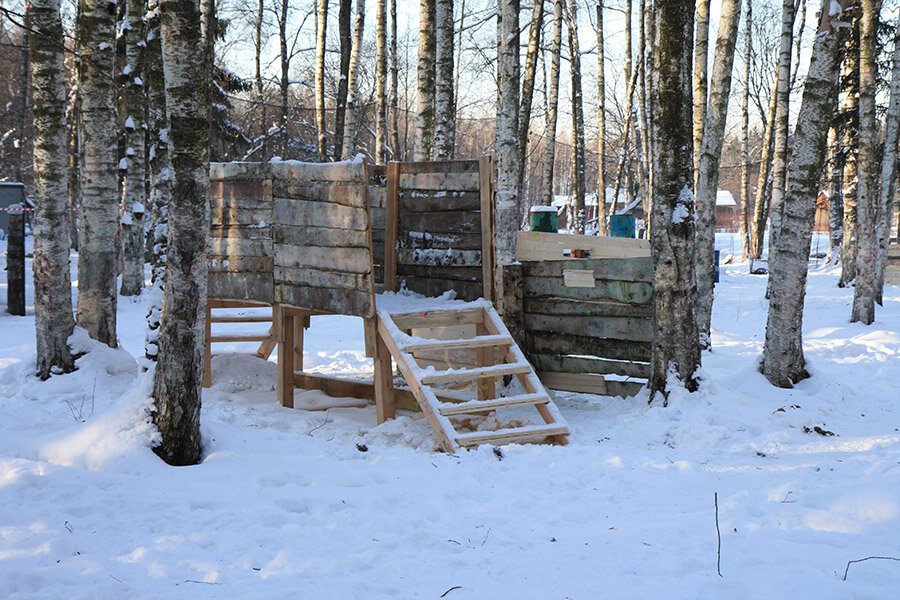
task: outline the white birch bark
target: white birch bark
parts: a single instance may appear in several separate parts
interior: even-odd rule
[[[842,136],[843,154],[842,194],[843,202],[843,236],[841,250],[841,276],[839,282],[839,288],[851,285],[856,276],[856,263],[858,236],[857,229],[858,175],[857,169],[859,146],[859,52],[860,34],[859,21],[855,18],[844,62],[842,78],[844,86],[841,110],[846,121]]]
[[[75,369],[74,358],[66,342],[74,329],[69,261],[69,243],[66,170],[67,160],[66,102],[63,33],[60,11],[60,0],[30,0],[27,6],[27,16],[30,27],[28,44],[34,131],[33,144],[33,190],[36,208],[32,222],[34,242],[33,257],[35,328],[37,352],[36,375],[45,381],[54,373],[70,372]]]
[[[325,64],[326,42],[328,10],[328,0],[317,0],[317,6],[315,68],[315,100],[316,114],[317,148],[319,156],[319,160],[324,162],[327,158],[327,136],[325,106]]]
[[[760,165],[755,196],[750,253],[752,258],[757,259],[761,258],[764,246],[766,225],[768,218],[769,209],[767,199],[767,191],[770,187],[769,178],[771,173],[775,123],[777,115],[777,93],[778,77],[776,71],[776,78],[770,96],[767,114],[768,115],[762,141]]]
[[[416,138],[415,159],[419,161],[426,161],[431,159],[433,151],[434,136],[435,94],[435,43],[435,0],[420,0],[418,60],[417,69],[417,93]]]
[[[749,158],[749,108],[750,86],[750,68],[752,49],[752,0],[747,0],[744,25],[744,61],[741,114],[741,191],[739,213],[739,235],[741,243],[741,261],[746,261],[750,253],[749,222],[750,189]]]
[[[519,118],[518,149],[518,161],[519,181],[523,186],[526,176],[525,166],[530,130],[533,98],[537,69],[538,55],[540,48],[541,34],[544,10],[544,0],[534,0],[532,6],[532,15],[529,33],[522,87],[521,102]]]
[[[453,158],[454,152],[456,127],[453,79],[454,75],[454,15],[453,0],[435,0],[435,127],[433,156],[434,160],[449,160]]]
[[[877,300],[881,305],[882,299],[888,245],[890,241],[890,230],[892,218],[892,206],[896,185],[898,153],[898,142],[900,142],[900,24],[895,29],[892,73],[891,78],[890,96],[886,121],[880,180],[879,210],[877,238],[876,286]]]
[[[577,0],[570,0],[566,16],[568,28],[568,41],[570,53],[571,92],[572,100],[572,132],[573,206],[574,216],[572,227],[575,234],[584,234],[585,214],[585,152],[584,127],[581,67],[577,20]]]
[[[391,148],[391,153],[394,160],[401,160],[400,146],[399,86],[398,40],[397,25],[397,0],[390,0],[391,28],[390,55],[391,53],[390,64],[391,77],[390,86],[390,100],[391,126],[390,130]]]
[[[792,54],[793,28],[795,13],[795,0],[783,0],[782,9],[782,26],[777,70],[776,101],[777,106],[775,119],[772,176],[772,191],[769,209],[771,225],[769,247],[775,246],[781,226],[780,213],[785,191],[788,153],[790,85]],[[772,282],[771,276],[769,280],[769,288]]]
[[[161,434],[161,443],[153,450],[170,465],[197,464],[201,454],[199,422],[201,403],[208,267],[206,257],[207,233],[209,226],[209,143],[209,86],[195,76],[209,68],[200,37],[200,16],[197,4],[191,0],[161,0],[161,28],[167,111],[170,124],[169,139],[174,175],[164,300],[158,362],[155,374],[153,396],[156,410],[152,417]]]
[[[708,64],[710,13],[710,0],[696,0],[694,57],[693,76],[693,129],[695,184],[698,180],[703,133],[706,122],[706,117],[708,97]]]
[[[365,7],[365,0],[357,0],[356,7],[356,15],[354,23],[353,46],[350,58],[347,108],[341,159],[347,160],[356,154],[357,115],[359,57],[364,39]],[[384,164],[385,159],[384,148],[385,143],[383,139],[386,124],[382,125],[382,119],[386,117],[386,108],[385,104],[387,100],[384,96],[384,74],[381,69],[387,66],[381,64],[383,57],[376,59],[377,68],[376,77],[380,78],[380,92],[379,88],[379,79],[376,79],[376,110],[377,114],[376,127],[376,164]],[[378,52],[384,52],[382,39],[383,33],[377,35]],[[379,5],[382,9],[383,0],[379,0]]]
[[[802,343],[803,308],[808,270],[811,238],[816,205],[812,200],[817,196],[821,168],[825,157],[828,125],[831,121],[837,97],[840,57],[846,35],[848,16],[842,12],[830,14],[826,0],[818,33],[815,40],[794,135],[792,156],[784,202],[780,204],[778,220],[783,224],[770,252],[770,279],[772,283],[761,371],[774,386],[788,388],[810,375],[806,371]],[[847,7],[854,0],[840,0]]]
[[[597,214],[598,230],[598,236],[608,236],[608,230],[605,198],[606,194],[605,159],[606,143],[605,65],[604,6],[604,0],[598,0],[596,7],[596,25],[598,74],[597,81],[597,93],[598,97],[597,106],[598,140],[598,181],[597,186],[598,210]],[[643,13],[641,19],[643,24]]]
[[[544,176],[543,205],[550,205],[553,199],[556,135],[558,115],[559,83],[561,55],[562,17],[563,0],[554,0],[553,28],[550,48],[551,58],[551,65],[549,82],[547,119],[545,139],[546,143],[543,172]]]
[[[117,263],[119,228],[119,208],[117,168],[115,58],[115,16],[105,0],[80,0],[80,12],[78,20],[79,85],[81,97],[82,168],[81,173],[81,211],[79,238],[77,323],[88,331],[91,337],[116,348]]]
[[[716,201],[719,179],[719,170],[730,97],[734,56],[740,17],[741,0],[723,0],[721,9],[707,116],[702,135],[695,207],[697,215],[697,259],[698,323],[701,348],[710,347],[710,331],[713,302],[716,211]]]
[[[829,179],[829,218],[830,238],[829,253],[826,262],[830,264],[835,264],[839,261],[843,235],[843,191],[842,179],[844,160],[844,150],[841,144],[841,136],[837,126],[833,124],[829,131],[828,145],[831,150],[831,173]]]
[[[858,250],[853,303],[850,320],[868,325],[875,320],[875,304],[878,293],[876,269],[878,250],[878,211],[879,205],[877,160],[877,124],[875,112],[875,95],[877,75],[877,31],[882,0],[861,0],[862,12],[860,23],[860,77],[859,110],[859,150],[858,169],[859,183],[858,206]]]
[[[696,371],[700,365],[700,352],[696,314],[696,284],[694,271],[695,237],[692,150],[693,143],[692,118],[693,114],[691,65],[693,46],[694,4],[692,0],[673,0],[665,2],[654,2],[653,55],[653,77],[651,86],[654,189],[651,225],[651,253],[654,265],[654,322],[649,385],[652,399],[658,392],[667,397],[670,376],[676,376],[685,388],[692,391],[697,389]]]
[[[387,61],[386,0],[378,0],[376,4],[376,113],[375,157],[376,164],[386,164],[388,155],[387,82]],[[354,46],[355,58],[353,65],[354,70],[358,70],[359,54],[363,43],[364,0],[358,0],[355,36],[356,41]],[[358,88],[357,73],[354,72],[353,83]],[[353,89],[354,101],[358,89]]]

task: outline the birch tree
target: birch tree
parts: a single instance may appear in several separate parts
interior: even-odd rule
[[[365,0],[357,0],[354,26],[353,43],[348,72],[348,96],[341,159],[346,160],[351,158],[356,152],[355,142],[358,113],[357,108],[359,88],[358,74],[359,70],[359,57],[364,40]],[[383,96],[384,74],[380,71],[385,65],[378,63],[378,70],[375,75],[381,78],[381,93],[376,89],[376,111],[377,115],[376,144],[376,164],[384,164],[385,160],[384,148],[385,144],[384,139],[386,124],[382,124],[382,119],[386,119],[386,100]],[[383,40],[376,43],[383,44]]]
[[[881,304],[882,298],[887,257],[887,248],[890,240],[892,216],[892,207],[896,186],[898,151],[898,142],[900,142],[900,23],[895,29],[892,73],[890,88],[890,96],[886,120],[883,156],[881,164],[879,205],[877,261],[876,266],[876,279],[877,301]]]
[[[518,176],[520,183],[525,181],[525,166],[529,137],[534,89],[537,70],[538,55],[540,47],[544,8],[544,0],[533,0],[531,24],[529,29],[528,44],[526,54],[524,75],[522,85],[521,104],[519,118],[518,147]]]
[[[110,11],[106,0],[80,0],[77,24],[81,105],[80,121],[82,140],[81,191],[81,211],[79,238],[77,324],[88,331],[91,337],[116,348],[117,258],[119,215],[115,96],[115,13]]]
[[[122,275],[121,294],[125,296],[139,295],[144,285],[144,219],[146,199],[145,194],[145,156],[144,139],[145,135],[143,74],[144,32],[143,18],[145,11],[145,0],[127,0],[123,31],[126,47],[125,64],[120,74],[122,89],[125,99],[125,117],[123,125],[125,136],[125,156],[120,159],[120,167],[125,166],[125,180],[123,185],[122,206],[123,270]]]
[[[454,23],[453,0],[435,0],[435,123],[433,158],[437,160],[449,160],[453,158],[456,126],[455,119],[454,84]]]
[[[605,159],[606,145],[605,141],[606,133],[605,73],[605,67],[604,5],[603,0],[598,0],[596,7],[596,24],[598,75],[597,86],[598,92],[597,111],[598,133],[598,172],[597,195],[598,211],[597,215],[598,225],[598,236],[608,236],[607,218],[605,198],[606,194]],[[643,25],[643,13],[641,17]]]
[[[170,465],[194,465],[200,460],[201,446],[199,425],[203,363],[208,267],[206,259],[206,232],[209,227],[209,144],[209,81],[197,81],[196,74],[209,68],[200,41],[200,15],[196,4],[188,0],[160,0],[163,60],[166,76],[166,103],[170,126],[170,145],[174,175],[162,325],[159,340],[159,357],[155,374],[153,394],[155,409],[153,421],[161,433],[161,443],[153,450]]]
[[[760,165],[755,196],[750,253],[752,258],[759,259],[762,255],[768,212],[767,192],[770,188],[771,160],[773,150],[775,123],[777,112],[777,91],[778,77],[776,72],[776,78],[770,96],[767,113],[768,117],[766,121],[761,147]]]
[[[417,70],[417,91],[416,142],[415,159],[421,161],[430,160],[433,152],[434,134],[435,100],[435,54],[436,50],[435,27],[435,0],[420,0],[418,61]]]
[[[654,327],[649,385],[652,399],[658,392],[667,397],[670,374],[676,376],[685,388],[693,392],[697,387],[696,371],[700,365],[700,350],[695,309],[697,304],[694,268],[695,242],[694,204],[692,168],[692,83],[691,70],[694,6],[693,0],[672,0],[653,3],[653,84],[651,88],[654,190],[651,224],[651,253],[654,266]]]
[[[573,140],[572,157],[573,179],[573,208],[574,212],[573,229],[576,234],[584,234],[585,208],[585,148],[581,66],[577,19],[577,0],[570,0],[566,15],[570,56],[571,91],[572,95],[572,128]]]
[[[400,160],[399,115],[399,74],[398,51],[397,28],[397,11],[396,0],[390,0],[391,25],[390,58],[391,70],[390,81],[390,96],[389,101],[391,118],[390,141],[393,156],[395,160]]]
[[[739,213],[739,235],[741,243],[741,261],[747,261],[750,252],[749,223],[750,182],[749,125],[750,68],[750,59],[752,51],[752,0],[747,0],[746,5],[744,39],[744,62],[741,113],[741,188]]]
[[[703,134],[706,121],[706,117],[708,94],[708,65],[710,13],[710,0],[696,0],[693,81],[693,130],[695,182],[698,181]]]
[[[344,141],[345,119],[347,107],[349,72],[352,48],[351,26],[352,8],[352,0],[338,0],[338,26],[340,61],[337,94],[335,110],[335,123],[334,134],[335,156],[340,158],[343,154],[342,146]]]
[[[387,95],[387,63],[386,0],[378,0],[376,4],[376,113],[375,158],[376,164],[382,165],[386,163],[388,154]],[[365,0],[357,0],[357,17],[355,35],[353,66],[353,80],[354,86],[358,86],[356,72],[358,68],[359,54],[362,48]],[[353,88],[352,93],[355,104],[356,100],[357,89]]]
[[[735,49],[740,16],[741,0],[723,0],[721,10],[707,117],[702,132],[702,143],[697,180],[696,208],[697,214],[697,261],[698,323],[701,347],[710,347],[710,333],[713,299],[716,208],[720,161],[723,146],[731,85]]]
[[[316,116],[317,148],[320,161],[325,161],[327,157],[327,136],[325,106],[325,63],[328,10],[328,0],[317,0],[316,41],[315,64],[315,98]]]
[[[875,111],[875,97],[877,74],[877,31],[882,0],[861,0],[862,14],[860,22],[859,148],[858,244],[858,251],[851,321],[870,325],[875,319],[875,302],[878,295],[876,269],[878,250],[878,215],[879,201],[877,179],[877,125]]]
[[[31,0],[27,5],[29,63],[30,67],[32,108],[34,123],[33,156],[34,197],[36,208],[32,223],[34,238],[33,260],[36,344],[37,348],[36,374],[44,381],[57,372],[70,372],[75,369],[74,358],[66,342],[74,329],[69,261],[69,246],[67,204],[67,135],[65,119],[66,107],[63,29],[60,14],[60,0]]]
[[[553,28],[550,48],[551,60],[550,75],[548,85],[548,105],[545,137],[547,141],[545,150],[544,163],[544,185],[543,204],[550,205],[553,199],[556,135],[558,114],[559,82],[561,55],[562,20],[563,0],[554,0]]]
[[[515,262],[515,235],[518,228],[518,181],[517,146],[520,74],[519,29],[520,0],[500,0],[497,23],[499,44],[498,48],[497,75],[499,90],[499,107],[497,118],[495,146],[496,158],[495,228],[496,262],[495,288],[498,298],[504,299],[503,273],[504,267]]]
[[[780,229],[770,250],[770,272],[771,290],[761,370],[765,377],[775,386],[788,388],[810,375],[806,371],[802,343],[803,308],[808,270],[811,238],[816,205],[812,200],[817,196],[820,171],[825,156],[828,125],[831,121],[837,97],[840,57],[846,37],[848,15],[845,10],[855,0],[840,0],[844,10],[830,10],[829,0],[825,0],[817,35],[813,46],[800,109],[795,129],[788,179],[784,200],[777,209],[781,215],[773,215],[773,223],[780,223]]]
[[[859,145],[859,54],[860,32],[858,19],[854,19],[849,45],[845,54],[842,78],[844,90],[841,111],[845,122],[842,139],[843,153],[842,193],[843,203],[843,236],[841,250],[841,274],[838,286],[845,287],[851,284],[856,276],[856,264],[858,233],[857,228],[858,176],[857,168]]]

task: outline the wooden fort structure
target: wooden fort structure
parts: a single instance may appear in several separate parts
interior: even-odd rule
[[[284,406],[293,407],[295,388],[319,389],[332,396],[364,398],[375,402],[379,423],[394,416],[397,407],[422,409],[446,452],[483,443],[526,441],[566,443],[569,430],[546,388],[628,397],[641,388],[648,376],[651,332],[652,268],[646,241],[521,232],[518,237],[518,264],[503,273],[513,293],[503,300],[506,310],[502,320],[494,307],[493,165],[489,156],[480,160],[412,163],[395,162],[381,168],[362,161],[317,164],[288,161],[267,163],[213,163],[210,169],[211,216],[205,385],[210,385],[213,348],[221,342],[259,342],[258,356],[265,359],[278,346],[278,397]],[[304,332],[313,316],[338,313],[363,318],[367,352],[375,362],[374,381],[344,380],[303,371]],[[256,335],[217,335],[214,323],[258,322],[262,330]],[[256,307],[252,315],[222,315],[220,309]],[[404,288],[422,295],[390,294]]]

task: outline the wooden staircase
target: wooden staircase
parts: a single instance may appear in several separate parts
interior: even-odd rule
[[[257,350],[250,354],[264,360],[268,359],[276,345],[273,323],[273,316],[270,305],[251,302],[210,299],[207,306],[206,331],[206,344],[204,360],[204,370],[203,387],[211,387],[212,381],[211,358],[216,355],[213,351],[212,344],[223,343],[259,343]],[[249,334],[241,333],[222,333],[213,331],[213,324],[227,324],[230,323],[259,323],[263,325],[268,324],[267,331]],[[235,311],[235,309],[258,309],[269,308],[268,314],[244,314],[248,311]]]
[[[394,416],[392,357],[446,452],[455,453],[458,449],[486,443],[543,442],[566,444],[570,430],[531,366],[490,303],[415,311],[378,308],[375,386],[379,422]],[[514,379],[519,389],[506,396],[498,395],[498,382]],[[522,413],[532,406],[541,423],[532,425]],[[494,429],[477,429],[486,424]],[[499,415],[501,410],[515,414]]]

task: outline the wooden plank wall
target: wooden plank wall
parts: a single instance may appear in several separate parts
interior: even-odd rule
[[[491,236],[483,234],[490,231],[492,199],[490,159],[437,162],[391,163],[388,168],[387,197],[388,206],[386,213],[389,221],[396,218],[395,232],[387,229],[387,241],[395,236],[396,243],[393,247],[387,242],[385,263],[394,261],[395,269],[387,268],[384,289],[395,290],[405,281],[406,288],[430,297],[455,289],[460,299],[471,300],[481,297],[491,298],[493,256]]]
[[[273,283],[273,214],[271,182],[266,164],[233,162],[229,163],[211,163],[210,168],[210,201],[211,213],[208,297],[221,300],[248,301],[271,304],[274,298]]]
[[[370,173],[364,160],[321,164],[284,161],[270,164],[274,210],[273,244],[274,264],[274,301],[283,305],[316,312],[332,313],[369,318],[374,315],[374,294],[372,233],[368,199]]]
[[[382,165],[370,165],[369,197],[372,226],[374,275],[376,285],[384,283],[385,239],[385,222],[386,190],[387,182],[386,167]]]
[[[650,257],[523,261],[523,315],[527,354],[547,386],[554,389],[620,396],[631,396],[644,385],[648,376],[652,336],[652,292],[653,270]]]

